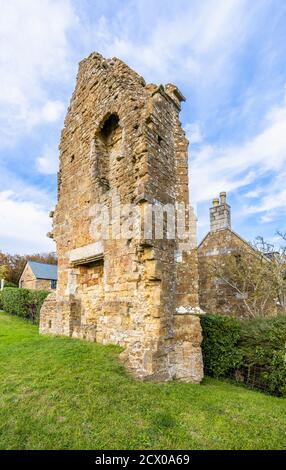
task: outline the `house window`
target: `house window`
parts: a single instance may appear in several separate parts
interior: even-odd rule
[[[57,285],[57,281],[55,280],[51,280],[51,289],[56,289]]]

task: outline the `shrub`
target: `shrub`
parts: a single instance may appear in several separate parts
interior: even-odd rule
[[[203,340],[202,349],[205,367],[205,371],[210,375],[216,377],[225,376],[240,365],[242,358],[241,354],[237,346],[240,336],[240,329],[241,329],[239,321],[235,318],[225,316],[211,315],[207,315],[202,318]]]
[[[50,293],[47,291],[40,291],[24,289],[4,288],[1,294],[2,304],[3,309],[6,313],[19,316],[23,318],[28,319],[35,323],[39,322],[39,315],[42,304],[46,297]]]
[[[12,287],[17,288],[17,286],[13,283],[5,281],[5,288],[8,287]],[[0,310],[3,310],[2,292],[4,292],[0,290]]]
[[[17,315],[24,318],[28,316],[28,308],[29,294],[29,290],[25,289],[17,289],[8,287],[3,289],[2,294],[2,298],[3,308],[6,313],[10,314]]]
[[[9,287],[18,288],[18,286],[14,283],[9,281],[5,281],[4,287],[6,288]]]
[[[248,386],[261,389],[270,393],[278,395],[286,395],[286,372],[285,353],[286,331],[286,316],[267,319],[243,320],[241,321],[231,317],[215,315],[207,315],[202,318],[203,338],[202,348],[204,360],[205,372],[213,377],[229,377],[238,380]]]
[[[30,319],[35,323],[39,323],[40,313],[41,308],[43,303],[47,296],[50,292],[43,290],[36,290],[32,291],[31,289],[30,294],[30,301],[29,305]]]
[[[286,372],[285,353],[286,331],[286,316],[280,316],[268,319],[259,319],[244,321],[241,324],[241,337],[239,343],[239,348],[243,357],[241,372],[245,382],[266,390],[272,393],[280,395],[286,395]]]

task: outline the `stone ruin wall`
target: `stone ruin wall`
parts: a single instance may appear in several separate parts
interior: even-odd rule
[[[182,251],[180,240],[134,238],[126,239],[95,239],[91,229],[96,219],[93,209],[94,204],[104,203],[110,208],[114,191],[118,194],[121,202],[135,205],[143,212],[147,203],[172,204],[183,201],[188,206],[188,143],[179,121],[180,104],[184,97],[174,85],[159,86],[147,83],[118,58],[107,60],[95,53],[80,63],[76,86],[66,117],[60,145],[60,167],[58,179],[58,202],[53,214],[53,237],[57,245],[58,263],[58,279],[57,292],[50,295],[41,309],[40,332],[82,338],[106,344],[113,343],[125,347],[121,359],[135,377],[157,380],[179,379],[183,381],[200,382],[203,375],[201,348],[201,332],[198,302],[198,272],[196,246],[196,222],[194,214],[189,218],[192,246]],[[122,214],[120,224],[126,223],[126,217]]]

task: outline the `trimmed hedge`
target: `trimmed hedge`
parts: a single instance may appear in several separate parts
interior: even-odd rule
[[[286,372],[285,353],[286,331],[286,317],[280,316],[271,319],[239,320],[232,317],[213,315],[207,315],[202,318],[203,338],[202,347],[206,374],[216,377],[230,377],[251,387],[260,389],[276,395],[286,395]]]
[[[5,281],[5,285],[4,288],[9,288],[7,287],[13,288],[17,288],[19,287],[15,284],[14,283]],[[0,291],[0,310],[4,310],[3,309],[2,292],[4,291]]]
[[[29,320],[35,323],[39,322],[40,309],[45,299],[49,293],[49,291],[39,290],[33,290],[14,288],[8,287],[3,289],[1,293],[0,304],[2,304],[2,308],[6,313],[18,316]]]
[[[241,329],[239,321],[235,318],[225,316],[211,315],[202,316],[203,340],[202,347],[204,360],[205,370],[207,374],[218,378],[227,374],[240,365],[242,358],[240,351],[236,348],[240,335],[240,331]]]
[[[271,319],[258,319],[241,322],[241,337],[239,343],[239,348],[243,356],[243,361],[241,365],[240,372],[246,384],[257,386],[270,392],[275,394],[286,395],[286,364],[285,360],[286,330],[286,316],[279,316]]]

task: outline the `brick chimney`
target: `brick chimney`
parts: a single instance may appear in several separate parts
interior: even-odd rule
[[[210,231],[213,232],[220,230],[226,229],[227,228],[231,229],[231,207],[227,204],[226,199],[226,192],[221,192],[219,198],[213,199],[213,204],[210,210]]]

